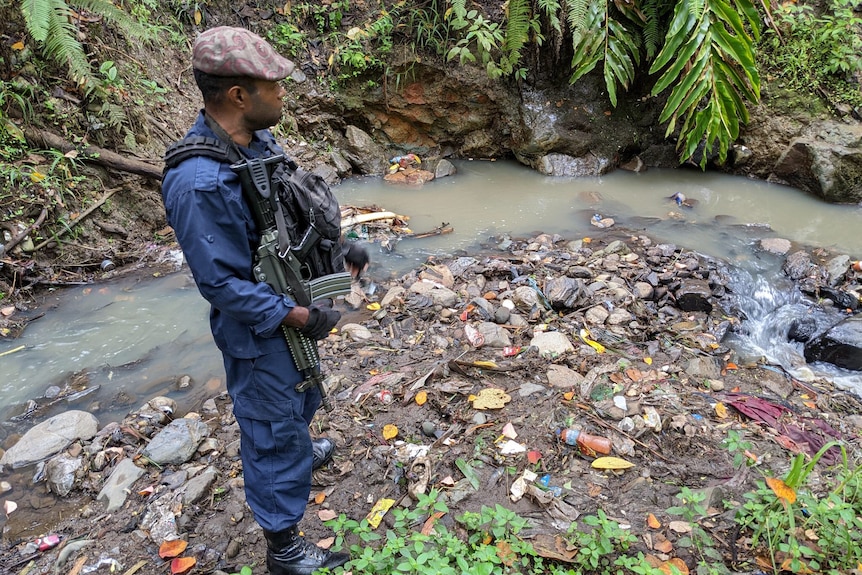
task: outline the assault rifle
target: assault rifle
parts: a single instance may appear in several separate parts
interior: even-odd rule
[[[348,272],[339,272],[316,278],[307,278],[303,265],[309,254],[322,239],[312,220],[300,240],[294,245],[290,245],[283,219],[283,208],[271,186],[272,170],[285,159],[282,154],[266,158],[248,159],[232,165],[230,169],[239,174],[243,190],[258,227],[262,231],[253,272],[255,280],[269,284],[277,293],[287,294],[299,305],[306,307],[317,301],[350,293],[352,277]],[[287,343],[297,367],[304,379],[296,387],[297,392],[303,392],[316,385],[320,391],[322,405],[327,412],[333,410],[323,383],[317,341],[306,336],[294,327],[282,326]]]

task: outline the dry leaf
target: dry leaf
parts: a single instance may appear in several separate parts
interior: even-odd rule
[[[652,365],[652,364],[653,361],[651,357],[644,357],[643,360],[647,365]]]
[[[415,399],[415,403],[420,406],[424,405],[427,401],[427,392],[423,390],[421,390],[416,394]]]
[[[771,477],[767,477],[766,482],[772,491],[780,498],[790,504],[794,503],[796,500],[796,491],[790,487],[781,479]]]
[[[643,375],[641,371],[636,368],[629,368],[625,370],[625,374],[634,382],[638,382],[642,379]]]
[[[657,529],[661,527],[661,523],[656,517],[653,513],[649,513],[647,519],[647,523],[649,527],[653,529]]]
[[[568,391],[563,394],[563,396],[564,400],[569,401],[570,401],[574,398],[575,394],[573,391]]]
[[[317,542],[317,546],[323,549],[329,549],[334,543],[336,537],[329,537],[322,539]]]
[[[680,575],[689,575],[689,570],[687,566],[681,559],[677,558],[671,558],[671,559],[663,563],[659,568],[662,572],[671,575],[674,573],[672,567],[675,567],[678,571]]]
[[[631,468],[634,464],[621,458],[613,457],[600,457],[591,462],[591,467],[597,469],[620,470]]]
[[[314,498],[314,503],[319,505],[323,503],[325,501],[326,497],[326,493],[322,491],[316,494]]]
[[[191,569],[196,563],[196,559],[193,557],[182,557],[180,558],[176,558],[171,561],[171,571],[172,575],[180,575],[185,573]]]
[[[176,539],[178,540],[164,541],[159,548],[159,556],[164,559],[177,557],[183,553],[187,547],[188,543],[184,540]]]
[[[370,311],[377,311],[381,309],[381,305],[377,302],[374,302],[370,304],[365,307]]]
[[[338,515],[334,510],[328,509],[323,509],[318,511],[317,515],[319,519],[323,522],[329,521],[336,518]]]
[[[496,543],[497,552],[496,553],[501,562],[508,567],[511,567],[517,559],[517,554],[512,549],[510,543],[504,540],[501,540]]]
[[[527,452],[527,457],[529,464],[536,464],[541,459],[542,455],[539,451],[533,450]]]
[[[724,419],[728,417],[728,413],[727,408],[723,403],[719,402],[715,406],[715,410],[716,414],[720,419]]]
[[[690,523],[685,521],[681,521],[672,521],[667,525],[671,530],[677,533],[689,533],[692,531],[692,527]]]
[[[441,511],[437,511],[432,514],[424,523],[421,532],[424,535],[430,535],[433,531],[433,527],[437,520],[443,517],[445,513]]]
[[[88,558],[85,554],[77,559],[71,570],[68,573],[68,575],[80,575],[83,568],[87,561]]]
[[[673,544],[664,536],[660,533],[655,533],[655,540],[653,548],[658,551],[665,554],[670,553],[673,549]]]
[[[501,389],[495,388],[487,388],[480,391],[475,397],[473,401],[473,407],[480,410],[489,409],[500,409],[506,405],[512,398]]]
[[[382,434],[384,439],[389,440],[395,438],[398,434],[398,429],[396,425],[392,424],[385,424],[382,430]]]
[[[24,50],[25,46],[24,42],[19,41],[14,43],[11,47],[13,50],[20,51]]]
[[[502,430],[502,435],[510,439],[515,439],[518,435],[512,423],[508,421],[504,426]]]
[[[39,172],[34,170],[30,175],[30,179],[32,183],[38,183],[42,181],[46,177],[45,174],[43,174]]]

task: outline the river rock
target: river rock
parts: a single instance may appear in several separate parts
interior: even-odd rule
[[[456,293],[450,289],[431,281],[420,280],[413,283],[409,289],[412,293],[423,295],[429,297],[433,303],[445,307],[452,307],[456,305],[458,297]]]
[[[644,281],[639,281],[634,283],[632,290],[632,294],[638,299],[645,300],[652,300],[655,295],[655,289],[651,283]]]
[[[553,153],[542,156],[536,163],[535,168],[543,175],[565,177],[594,177],[604,174],[613,166],[609,158],[600,157],[589,152],[581,157],[573,157],[567,154]]]
[[[686,368],[686,373],[696,379],[717,379],[721,377],[721,371],[716,359],[712,357],[694,357],[690,359]]]
[[[477,325],[478,332],[484,336],[485,346],[489,347],[498,348],[506,347],[511,345],[511,340],[508,332],[504,327],[492,322],[483,322]]]
[[[80,439],[87,440],[95,436],[98,429],[98,421],[95,416],[87,412],[76,410],[72,410],[57,415],[46,420],[30,429],[18,442],[7,450],[0,459],[0,470],[9,465],[13,470],[45,459],[60,452],[73,442]]]
[[[529,310],[535,306],[541,305],[539,295],[534,288],[527,286],[518,286],[514,291],[512,295],[512,299],[518,307]]]
[[[373,336],[372,332],[367,328],[357,323],[348,323],[341,326],[340,331],[352,341],[366,341],[372,338]]]
[[[853,316],[845,319],[828,329],[823,333],[807,342],[804,347],[804,354],[806,361],[810,363],[818,361],[827,362],[842,368],[853,370],[862,370],[862,316]]]
[[[829,285],[833,287],[837,286],[845,277],[850,265],[850,256],[843,254],[830,259],[824,266],[827,272]]]
[[[782,267],[785,274],[792,280],[797,281],[807,277],[816,266],[811,261],[811,257],[807,252],[801,251],[797,251],[787,257]]]
[[[760,245],[762,249],[768,252],[780,255],[784,255],[791,249],[792,245],[789,240],[782,238],[765,238],[760,240]]]
[[[709,301],[712,295],[712,291],[709,285],[706,281],[694,279],[689,279],[683,281],[675,293],[676,303],[679,308],[684,311],[700,311],[708,313],[712,311],[712,303]]]
[[[445,159],[442,159],[438,161],[436,166],[434,170],[434,175],[435,179],[441,178],[454,175],[457,171],[454,165],[449,161]]]
[[[584,376],[572,369],[562,365],[554,364],[549,366],[546,374],[549,382],[552,387],[565,389],[579,387],[584,381]]]
[[[544,288],[544,292],[553,309],[571,309],[576,307],[581,297],[583,290],[583,283],[577,279],[565,276],[552,278],[547,281]]]
[[[217,470],[211,466],[205,469],[186,483],[183,490],[182,498],[185,505],[190,505],[196,503],[206,496],[210,488],[215,482],[218,476]]]
[[[372,139],[370,135],[354,125],[350,125],[345,129],[346,143],[343,153],[345,157],[359,174],[375,175],[386,173],[389,166],[384,149]]]
[[[106,506],[106,513],[112,513],[121,508],[125,501],[131,487],[138,478],[144,474],[144,470],[137,466],[131,458],[124,458],[117,465],[103,486],[97,497],[97,501],[104,502]]]
[[[602,305],[597,305],[587,309],[584,316],[585,318],[585,322],[591,325],[603,325],[611,313]]]
[[[144,450],[142,454],[158,465],[169,464],[180,464],[189,460],[194,454],[202,440],[209,434],[209,427],[204,423],[195,419],[182,418],[173,421],[152,438],[150,442]]]
[[[540,355],[544,357],[561,355],[574,351],[574,346],[567,336],[561,332],[553,331],[555,332],[539,332],[534,335],[530,342],[530,347],[536,347]]]

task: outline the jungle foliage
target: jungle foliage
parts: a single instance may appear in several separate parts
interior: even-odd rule
[[[611,106],[617,107],[620,95],[635,85],[651,85],[651,95],[667,98],[660,120],[666,126],[666,136],[676,138],[681,161],[697,157],[703,166],[711,155],[723,162],[742,125],[748,120],[748,106],[759,101],[762,70],[782,79],[794,89],[805,90],[857,106],[861,99],[853,77],[862,71],[860,30],[862,19],[856,16],[853,0],[827,0],[815,9],[809,4],[789,3],[771,10],[767,1],[744,0],[508,0],[503,3],[462,0],[426,0],[383,2],[376,8],[365,6],[364,22],[357,19],[351,0],[332,0],[328,3],[305,1],[285,3],[267,28],[268,38],[283,51],[301,59],[325,57],[325,75],[334,86],[357,78],[398,87],[405,74],[403,64],[396,73],[389,63],[397,55],[401,63],[435,54],[450,62],[482,66],[492,78],[526,79],[539,71],[542,54],[567,59],[569,80],[574,83],[590,72],[601,71]],[[19,2],[30,37],[47,57],[64,65],[86,93],[105,83],[104,64],[96,53],[87,53],[79,39],[84,24],[76,9],[116,25],[128,38],[149,38],[156,29],[147,19],[161,8],[141,12],[140,6],[159,3],[154,0],[127,0],[126,7],[103,0],[11,0]],[[206,27],[206,1],[195,1],[193,20],[173,24]],[[188,7],[190,0],[182,0],[172,12]],[[770,22],[770,28],[761,31],[762,22]]]

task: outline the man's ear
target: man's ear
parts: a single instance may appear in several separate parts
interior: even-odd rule
[[[248,92],[242,87],[238,85],[234,85],[227,90],[227,101],[238,107],[245,107],[248,97]]]

